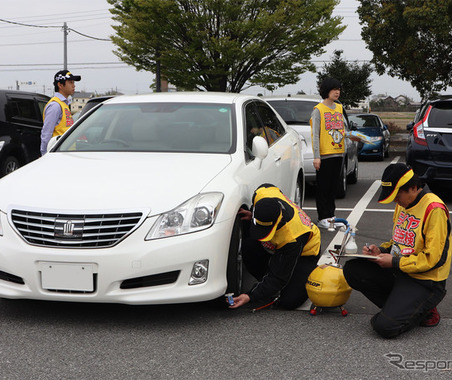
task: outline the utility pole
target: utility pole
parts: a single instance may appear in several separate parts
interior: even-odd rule
[[[64,40],[64,70],[67,70],[67,41],[68,29],[67,24],[65,21],[63,26]]]

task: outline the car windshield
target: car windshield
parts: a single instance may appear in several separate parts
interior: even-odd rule
[[[452,128],[452,102],[440,102],[435,104],[431,111],[428,119],[428,123],[429,127],[444,128]]]
[[[98,108],[66,135],[56,151],[92,151],[128,152],[132,151],[143,152],[193,152],[216,153],[231,153],[234,148],[235,134],[233,124],[232,106],[228,104],[159,103],[143,103],[135,104],[128,103],[124,104],[104,104]]]
[[[313,109],[319,102],[315,101],[309,101],[287,100],[267,100],[275,109],[280,115],[283,119],[288,125],[295,124],[309,124],[309,120],[310,120]]]
[[[349,121],[352,121],[356,123],[358,128],[367,128],[367,127],[371,128],[380,127],[377,117],[376,117],[372,115],[349,115]]]

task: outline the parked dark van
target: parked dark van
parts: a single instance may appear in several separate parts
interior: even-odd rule
[[[34,160],[40,157],[40,136],[43,123],[43,111],[46,104],[50,99],[48,96],[41,94],[28,92],[8,90],[0,90],[0,177],[1,177]]]

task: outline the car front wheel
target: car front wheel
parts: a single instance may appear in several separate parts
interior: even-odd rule
[[[302,208],[304,202],[305,190],[305,182],[304,178],[303,173],[300,173],[297,179],[296,189],[294,202],[301,208]]]
[[[340,199],[345,197],[347,188],[346,165],[343,165],[341,171],[337,185],[336,192],[336,198]]]
[[[241,216],[237,216],[233,227],[229,249],[227,268],[227,289],[226,293],[234,293],[236,296],[242,293],[243,275],[243,265],[242,254],[241,247],[242,249],[243,230],[242,223],[240,217]]]
[[[358,160],[356,158],[355,162],[355,165],[353,171],[348,175],[347,180],[348,183],[353,184],[357,183],[358,179]]]
[[[20,167],[20,164],[17,158],[13,156],[8,156],[1,165],[0,170],[0,176],[2,177],[16,170]]]

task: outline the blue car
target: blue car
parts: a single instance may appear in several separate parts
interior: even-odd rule
[[[384,124],[379,116],[375,114],[365,113],[367,114],[352,114],[348,116],[350,122],[358,129],[356,130],[370,137],[371,143],[358,143],[358,158],[375,158],[382,161],[384,158],[389,156],[390,134],[388,127]]]

